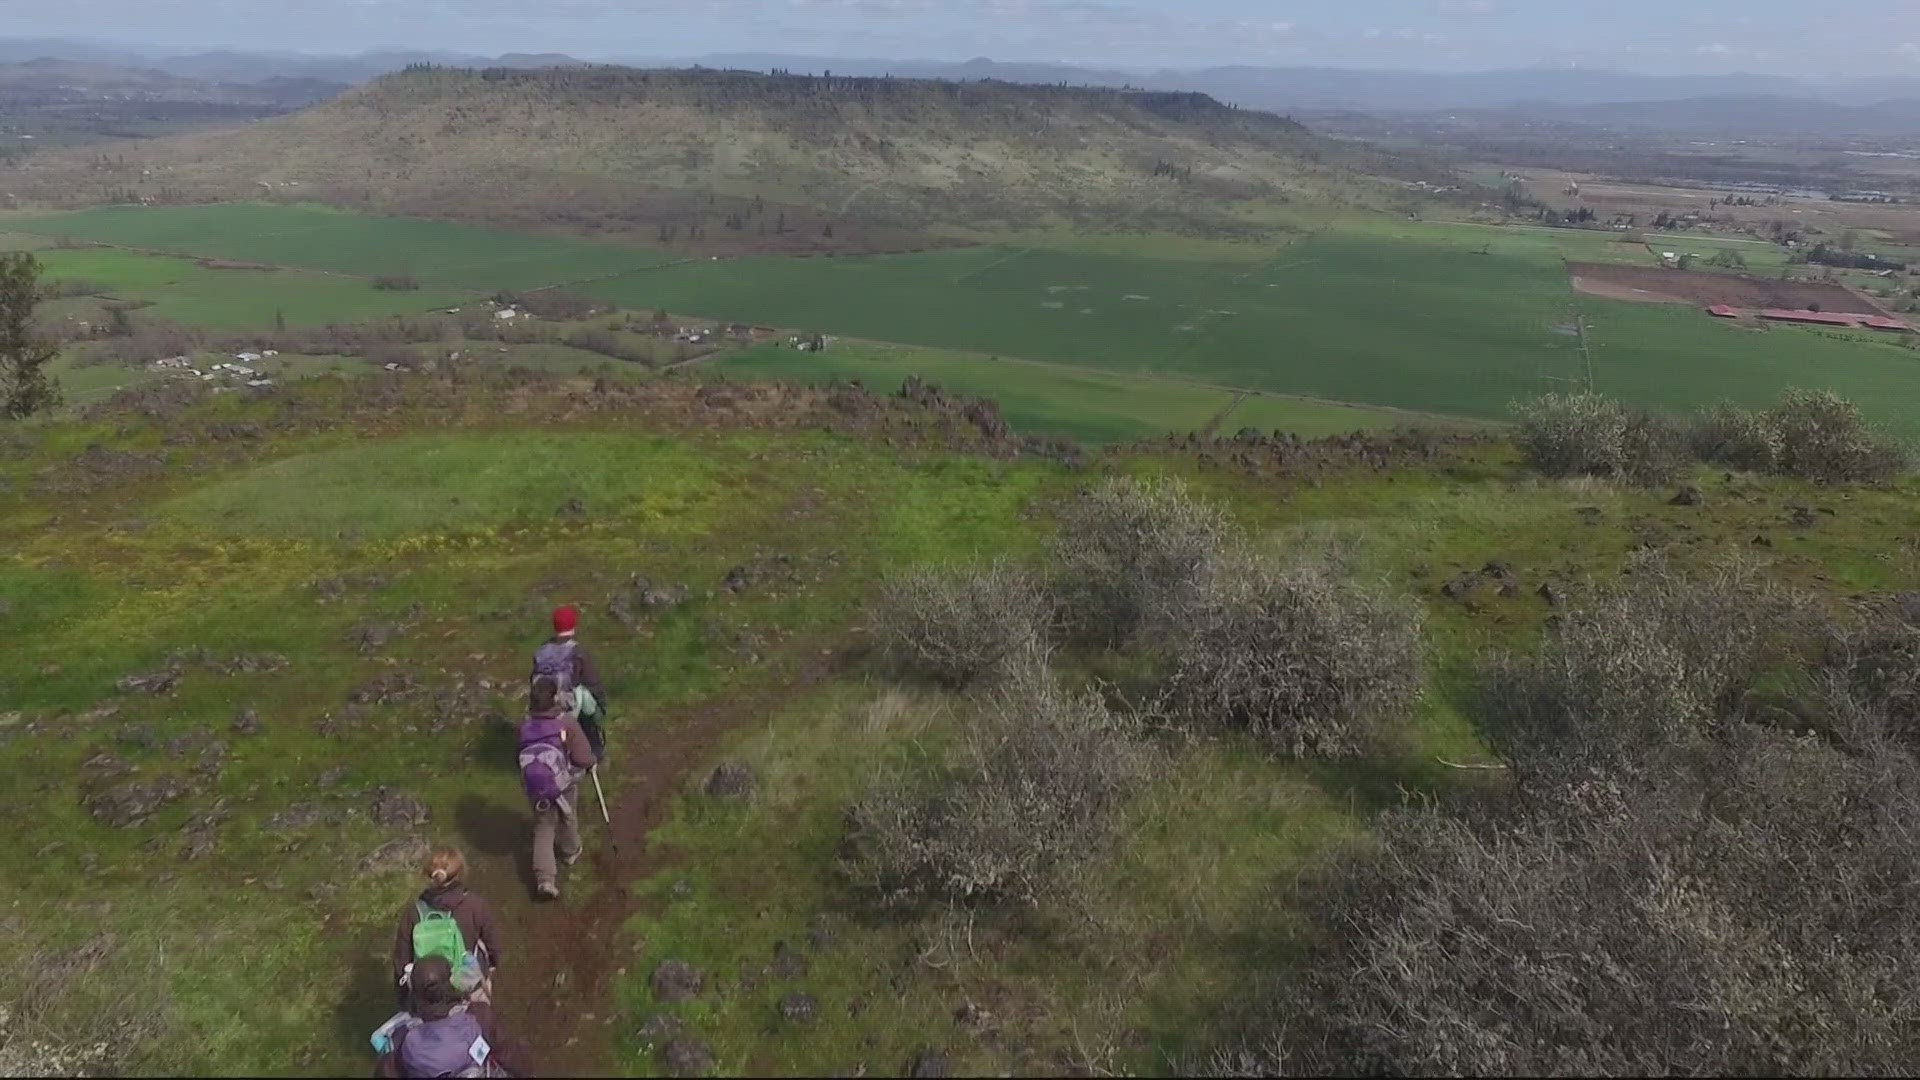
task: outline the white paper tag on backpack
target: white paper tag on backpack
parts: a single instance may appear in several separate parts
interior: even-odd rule
[[[484,1065],[490,1053],[490,1045],[483,1036],[477,1036],[469,1048],[469,1055],[476,1065]]]

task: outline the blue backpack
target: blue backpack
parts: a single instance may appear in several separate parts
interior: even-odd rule
[[[400,1073],[407,1078],[484,1077],[496,1074],[490,1067],[491,1048],[484,1036],[477,1018],[464,1011],[458,1011],[440,1020],[420,1022],[407,1028],[399,1052]]]

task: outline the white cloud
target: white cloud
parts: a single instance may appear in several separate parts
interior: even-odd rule
[[[1697,46],[1693,52],[1700,55],[1725,56],[1733,52],[1732,48],[1724,42],[1714,42]]]
[[[1484,18],[1495,14],[1500,10],[1496,0],[1437,0],[1435,10],[1439,15],[1454,18]]]

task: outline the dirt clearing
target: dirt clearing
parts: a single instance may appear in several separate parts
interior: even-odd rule
[[[1615,299],[1702,306],[1722,304],[1743,308],[1786,308],[1878,315],[1888,314],[1874,303],[1842,286],[1810,282],[1764,280],[1750,277],[1658,268],[1569,262],[1568,271],[1573,288],[1581,293]]]

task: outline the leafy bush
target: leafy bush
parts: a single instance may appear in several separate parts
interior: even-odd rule
[[[1117,477],[1096,485],[1067,507],[1054,551],[1058,567],[1057,591],[1066,619],[1076,632],[1109,644],[1123,643],[1152,628],[1175,625],[1230,539],[1228,520],[1219,509],[1192,497],[1179,480],[1147,481]]]
[[[417,291],[420,287],[419,282],[411,275],[401,274],[378,275],[372,279],[372,286],[375,290],[384,291]]]
[[[1158,757],[1131,719],[1112,713],[1098,696],[1069,694],[1043,669],[1028,668],[985,701],[967,726],[948,775],[930,789],[904,773],[886,779],[850,810],[850,834],[843,869],[854,883],[889,895],[927,899],[1035,902],[1070,889],[1077,869],[1108,847],[1122,804],[1150,777]]]
[[[1360,586],[1321,563],[1279,569],[1245,557],[1231,561],[1210,577],[1201,598],[1187,608],[1179,634],[1168,637],[1171,670],[1162,702],[1169,714],[1187,725],[1232,727],[1249,730],[1277,751],[1297,757],[1348,757],[1376,747],[1387,723],[1405,713],[1418,698],[1422,681],[1420,647],[1421,612],[1418,606]]]
[[[984,566],[914,570],[888,579],[869,615],[882,654],[898,668],[956,687],[1002,678],[1045,662],[1048,650],[1047,631],[1053,615],[1050,599],[1035,574],[1011,564],[999,562]]]
[[[1626,582],[1599,594],[1557,622],[1536,656],[1495,660],[1488,677],[1488,703],[1495,742],[1523,769],[1611,767],[1652,750],[1685,744],[1707,733],[1718,721],[1736,713],[1749,686],[1796,623],[1795,604],[1745,565],[1729,564],[1702,578],[1680,574],[1658,558],[1645,558],[1630,567]]]
[[[1642,411],[1630,410],[1610,398],[1593,393],[1555,394],[1547,394],[1516,406],[1520,421],[1517,441],[1534,469],[1551,477],[1590,476],[1621,479],[1642,485],[1670,481],[1685,464],[1685,436],[1672,420]]]
[[[1864,422],[1856,406],[1829,391],[1790,391],[1770,415],[1770,420],[1779,433],[1781,448],[1779,471],[1787,475],[1825,483],[1876,483],[1888,481],[1910,465],[1901,447],[1885,439]]]

